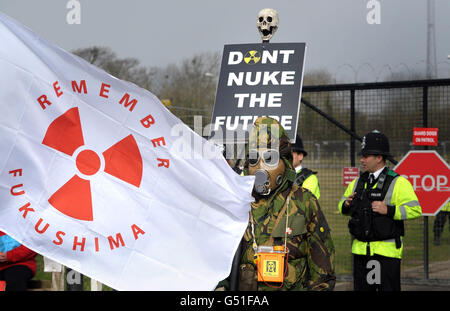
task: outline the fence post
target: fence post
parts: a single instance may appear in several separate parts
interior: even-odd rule
[[[102,283],[101,283],[98,281],[91,278],[90,282],[91,284],[91,291],[102,291]]]
[[[43,260],[44,266],[43,271],[46,272],[51,272],[51,291],[64,291],[64,266],[57,262],[52,260],[49,258],[45,256],[43,256]]]
[[[61,268],[61,272],[52,272],[52,283],[51,290],[54,291],[64,291],[64,272],[65,268],[63,265]]]
[[[353,133],[356,133],[355,128],[356,130],[355,119],[355,89],[351,89],[350,92],[350,128]],[[350,136],[350,157],[351,167],[355,167],[356,165],[355,148],[355,140],[354,136]],[[351,262],[351,273],[353,276],[354,266],[354,257],[350,250]],[[352,234],[351,237],[350,249],[352,249],[352,245],[354,240],[354,236]]]
[[[355,117],[355,90],[351,89],[350,93],[351,97],[350,106],[350,114],[351,112],[350,119],[350,123],[351,131],[356,134]],[[351,167],[355,167],[356,163],[355,156],[355,140],[354,136],[350,136],[350,145],[351,151],[350,149],[351,156],[350,154],[351,160]]]
[[[424,278],[427,279],[429,278],[429,233],[428,220],[428,216],[424,216],[424,271]],[[423,127],[426,128],[428,127],[428,87],[424,85],[423,90],[423,101],[422,105],[423,121]],[[425,151],[429,148],[425,146]]]

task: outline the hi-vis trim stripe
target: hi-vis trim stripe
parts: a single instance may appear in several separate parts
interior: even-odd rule
[[[380,241],[382,242],[395,243],[396,242],[395,239],[389,239],[385,240]],[[400,235],[400,241],[404,240],[403,239]]]
[[[392,202],[391,202],[395,185],[398,180],[398,176],[396,176],[392,181],[385,196],[384,202],[385,200],[386,205],[392,205]]]
[[[354,185],[353,184],[352,194],[356,191],[356,187],[358,183],[359,179],[359,178],[360,177],[356,178]]]
[[[420,205],[418,201],[410,201],[398,207],[401,215],[401,220],[405,220],[409,217],[407,217],[407,213],[406,206],[410,207],[414,207],[415,206]],[[398,180],[398,176],[394,178],[394,179],[390,185],[385,197],[385,201],[386,205],[392,205],[392,198],[395,185]]]
[[[420,205],[420,203],[418,201],[414,200],[415,201],[410,201],[400,206],[399,207],[401,214],[401,219],[403,220],[407,219],[407,215],[406,206],[410,207],[414,207]]]
[[[401,215],[401,220],[403,220],[407,219],[407,214],[406,207],[404,205],[400,205],[402,206],[399,206],[399,208]]]

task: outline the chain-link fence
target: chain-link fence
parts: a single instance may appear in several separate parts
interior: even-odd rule
[[[408,151],[425,148],[412,145],[412,127],[429,127],[438,128],[438,146],[429,148],[437,151],[448,163],[450,159],[450,126],[448,122],[450,114],[450,79],[415,81],[337,85],[309,86],[303,87],[303,99],[308,105],[301,105],[299,131],[309,155],[303,161],[303,166],[318,171],[321,193],[320,202],[332,230],[332,234],[336,249],[335,265],[337,274],[341,276],[351,276],[351,238],[347,226],[348,218],[338,213],[337,204],[346,189],[342,181],[343,167],[359,166],[359,158],[357,154],[360,148],[360,141],[341,128],[347,129],[360,137],[375,129],[384,133],[389,137],[391,150],[395,162],[400,160]],[[402,263],[402,277],[406,279],[419,279],[429,282],[438,279],[445,284],[450,284],[450,221],[445,225],[440,245],[434,245],[433,225],[436,217],[422,217],[418,219],[405,221],[404,253]],[[426,246],[424,227],[428,220],[428,242]],[[392,168],[396,165],[392,163],[387,164]],[[426,163],[417,163],[417,165],[426,165]]]

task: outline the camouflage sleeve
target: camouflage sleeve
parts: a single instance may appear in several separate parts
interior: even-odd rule
[[[336,279],[334,269],[334,256],[335,252],[334,245],[332,240],[329,226],[316,198],[311,196],[309,203],[309,210],[306,214],[307,230],[308,231],[307,236],[308,258],[307,260],[309,273],[309,281],[308,288],[311,290],[333,290]]]

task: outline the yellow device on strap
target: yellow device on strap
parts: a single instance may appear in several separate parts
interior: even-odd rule
[[[284,276],[284,261],[285,257],[284,246],[259,246],[257,254],[258,258],[257,260],[258,282],[283,282]]]

